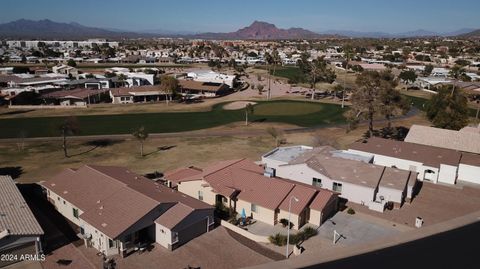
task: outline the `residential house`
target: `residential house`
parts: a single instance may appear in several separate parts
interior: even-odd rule
[[[416,182],[416,173],[377,165],[371,164],[372,156],[366,156],[355,154],[345,151],[340,151],[328,146],[315,148],[304,146],[294,146],[277,148],[262,156],[262,161],[265,165],[267,171],[278,177],[288,179],[331,190],[338,193],[340,197],[352,202],[368,206],[371,210],[383,211],[388,202],[393,203],[398,209],[406,200],[410,201],[415,194]]]
[[[107,90],[101,90],[81,88],[77,88],[70,90],[64,90],[47,93],[41,95],[40,98],[43,99],[45,104],[50,104],[64,106],[79,106],[84,107],[90,104],[99,103],[107,94]]]
[[[17,187],[13,179],[9,176],[0,175],[0,255],[2,258],[0,261],[0,267],[20,261],[20,259],[9,259],[10,255],[38,255],[42,253],[42,249],[41,238],[44,233],[31,210]]]
[[[265,175],[264,167],[246,159],[220,161],[201,170],[189,168],[180,169],[165,173],[165,180],[175,182],[179,191],[212,205],[222,205],[231,209],[240,214],[244,213],[254,219],[274,226],[283,218],[287,219],[290,199],[293,195],[299,202],[293,201],[291,205],[291,221],[295,228],[301,228],[306,222],[319,225],[337,211],[337,195],[330,191],[313,186],[306,185],[289,180],[281,179]]]
[[[216,97],[225,95],[231,92],[229,87],[225,84],[221,83],[206,82],[202,82],[190,80],[179,80],[180,92],[184,95],[188,96],[189,95],[193,95],[203,97]]]
[[[107,255],[114,255],[118,254],[125,256],[148,243],[155,242],[164,247],[172,250],[203,233],[208,232],[213,222],[213,207],[139,175],[125,168],[108,166],[86,165],[78,169],[66,169],[49,180],[40,184],[44,189],[48,199],[62,215],[77,226],[86,247],[92,247]]]
[[[373,137],[361,142],[356,142],[350,146],[349,152],[365,156],[373,156],[373,164],[382,165],[410,171],[417,172],[419,180],[437,183],[455,184],[457,176],[459,162],[461,157],[461,153],[454,150],[400,141],[391,140],[381,138]]]
[[[143,102],[143,103],[148,102],[156,102],[161,100],[165,100],[166,96],[165,92],[161,89],[159,85],[150,86],[130,87],[115,88],[111,88],[109,91],[111,99],[113,104],[125,104]]]

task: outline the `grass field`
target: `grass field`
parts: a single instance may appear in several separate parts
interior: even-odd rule
[[[78,135],[93,135],[126,134],[131,133],[140,126],[144,126],[150,133],[164,133],[190,131],[210,128],[244,120],[244,110],[222,110],[224,102],[213,106],[211,111],[197,112],[147,113],[109,115],[99,115],[77,116],[78,121],[81,131]],[[254,106],[256,113],[249,118],[253,121],[266,122],[275,122],[293,124],[299,126],[307,127],[331,124],[344,123],[345,119],[343,115],[344,110],[338,105],[329,104],[311,103],[307,101],[272,101],[268,102],[259,102]],[[58,127],[66,117],[36,117],[32,118],[12,118],[0,119],[1,132],[0,138],[35,137],[51,137],[60,135]]]
[[[294,82],[299,83],[306,82],[306,80],[305,76],[298,67],[292,66],[282,66],[278,67],[277,65],[275,72],[275,76],[285,78],[291,81],[296,81]],[[263,66],[261,67],[257,67],[255,68],[264,70],[267,68]],[[273,75],[273,70],[272,69],[269,73]]]

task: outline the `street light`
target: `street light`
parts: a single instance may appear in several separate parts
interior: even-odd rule
[[[294,202],[298,202],[300,200],[294,196],[291,196],[289,200],[288,221],[287,234],[287,238],[286,255],[287,260],[289,256],[289,244],[290,230],[290,226],[291,208],[292,199],[296,201]]]

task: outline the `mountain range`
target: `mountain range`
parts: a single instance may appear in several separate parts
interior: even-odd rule
[[[335,37],[348,37],[357,38],[361,37],[372,38],[393,38],[416,37],[445,36],[454,36],[480,38],[480,30],[470,29],[462,29],[452,32],[439,33],[421,29],[414,31],[394,34],[382,32],[362,32],[356,31],[334,30],[320,31],[316,32],[300,28],[295,28],[281,29],[270,23],[258,21],[254,21],[251,25],[240,29],[234,32],[220,33],[209,32],[207,33],[196,33],[185,31],[175,31],[159,29],[136,31],[127,31],[119,29],[108,29],[85,26],[75,22],[67,23],[55,22],[47,19],[36,21],[24,19],[21,19],[11,22],[0,24],[0,38],[29,39],[75,39],[98,38],[120,39],[124,38],[161,37],[177,37],[207,39],[250,39],[267,40],[290,39],[311,39]]]

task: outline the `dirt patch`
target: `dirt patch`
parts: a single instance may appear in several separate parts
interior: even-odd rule
[[[249,104],[253,105],[257,104],[255,102],[245,101],[237,101],[235,102],[234,102],[227,104],[223,106],[223,109],[228,110],[235,110],[244,108]]]

